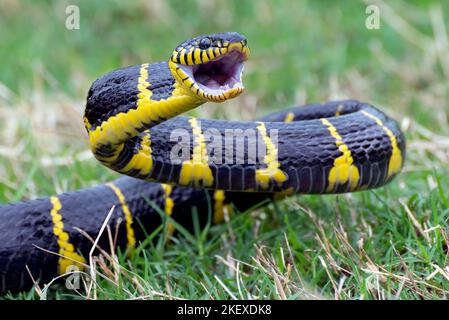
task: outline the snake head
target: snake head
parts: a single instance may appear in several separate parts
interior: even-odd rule
[[[247,45],[247,41],[245,37],[235,32],[226,32],[199,36],[189,40],[185,41],[176,47],[169,61],[169,65],[172,73],[176,80],[194,94],[202,99],[217,102],[221,102],[237,96],[243,92],[244,88],[241,77],[243,70],[243,62],[247,60],[250,51]]]

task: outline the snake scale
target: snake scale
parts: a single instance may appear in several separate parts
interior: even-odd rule
[[[28,290],[33,286],[32,277],[42,284],[67,271],[69,267],[85,268],[92,244],[79,229],[95,239],[111,207],[116,206],[107,223],[116,231],[116,246],[129,252],[165,222],[167,233],[174,234],[176,230],[166,215],[188,230],[193,230],[192,212],[195,207],[201,225],[224,222],[225,216],[295,193],[312,194],[349,192],[379,187],[391,181],[402,168],[405,157],[405,139],[396,122],[371,105],[353,100],[337,101],[291,108],[251,122],[201,119],[179,115],[208,101],[219,102],[233,98],[245,91],[241,79],[244,63],[249,55],[247,40],[239,33],[229,32],[196,37],[178,45],[167,62],[137,65],[116,70],[101,77],[92,84],[87,97],[84,120],[93,154],[104,165],[125,175],[110,183],[60,195],[0,206],[0,293]],[[99,247],[109,248],[109,241],[106,235],[99,237]]]

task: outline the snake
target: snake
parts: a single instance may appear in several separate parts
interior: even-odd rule
[[[154,232],[174,236],[178,233],[176,224],[190,231],[194,229],[193,212],[197,215],[199,226],[222,223],[234,214],[296,194],[333,194],[365,190],[382,186],[391,181],[402,169],[405,158],[406,142],[397,122],[372,105],[355,100],[332,101],[289,108],[252,121],[205,119],[180,115],[207,102],[219,103],[239,96],[245,90],[242,80],[244,65],[250,54],[246,38],[237,32],[225,32],[194,37],[179,44],[173,51],[168,61],[135,65],[115,70],[95,80],[89,90],[83,118],[90,148],[98,161],[105,166],[124,175],[111,182],[67,193],[0,206],[0,294],[30,290],[36,284],[46,284],[56,277],[72,270],[84,270],[89,267],[89,255],[96,239],[98,248],[110,248],[110,240],[105,232],[100,232],[105,223],[115,233],[114,244],[117,250],[129,254]]]

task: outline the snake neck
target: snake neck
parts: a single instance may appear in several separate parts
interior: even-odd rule
[[[198,96],[174,78],[166,62],[150,64],[144,64],[117,70],[96,80],[89,91],[84,118],[85,125],[89,135],[90,146],[96,158],[105,164],[109,166],[122,150],[125,142],[137,136],[143,132],[166,120],[197,107],[207,101]],[[134,98],[125,97],[126,92]]]

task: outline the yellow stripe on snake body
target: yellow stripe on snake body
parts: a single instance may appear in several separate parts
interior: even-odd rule
[[[126,202],[126,200],[122,190],[113,183],[112,183],[105,184],[112,189],[116,195],[120,203],[122,211],[124,215],[126,227],[127,239],[127,251],[131,251],[134,247],[135,249],[136,241],[133,228],[133,219],[132,214]]]
[[[256,180],[259,185],[264,189],[268,188],[270,181],[273,181],[280,185],[287,180],[287,176],[283,171],[279,169],[280,165],[278,161],[278,153],[277,148],[268,135],[264,122],[258,122],[257,129],[263,140],[265,144],[266,150],[266,154],[263,160],[266,166],[266,168],[256,170]]]
[[[153,160],[151,154],[152,153],[151,146],[151,139],[149,131],[145,131],[141,136],[140,142],[140,146],[137,153],[133,154],[132,158],[127,163],[123,168],[117,169],[118,172],[126,174],[132,170],[135,170],[141,176],[147,176],[150,174],[153,167]]]
[[[57,237],[57,241],[59,248],[59,268],[58,270],[59,274],[63,274],[69,271],[71,266],[75,266],[82,270],[85,259],[75,251],[73,244],[71,244],[69,239],[70,237],[68,233],[64,229],[64,225],[60,211],[62,208],[62,204],[57,196],[52,196],[50,199],[52,206],[50,213],[54,227],[53,228],[53,234]]]
[[[212,187],[214,179],[212,175],[212,172],[208,163],[208,156],[203,134],[199,123],[196,118],[190,118],[189,122],[192,128],[194,143],[191,159],[183,162],[179,179],[179,184],[185,186],[191,185],[195,187]]]
[[[167,184],[161,184],[161,186],[164,192],[165,206],[165,214],[170,217],[171,216],[173,211],[174,203],[173,199],[171,198],[172,186]],[[172,223],[168,221],[167,229],[168,235],[173,235],[175,229]]]
[[[377,117],[370,113],[366,111],[362,111],[362,115],[363,114],[373,120],[385,131],[388,136],[390,140],[392,149],[392,153],[390,157],[388,168],[388,177],[392,177],[395,174],[399,172],[402,167],[403,162],[402,157],[402,153],[398,146],[396,137],[390,129],[384,125],[382,121]]]
[[[174,84],[174,89],[170,98],[164,101],[155,102],[151,98],[152,92],[148,89],[149,83],[144,79],[148,76],[147,71],[148,64],[143,64],[140,69],[140,74],[138,81],[137,108],[124,113],[119,113],[109,118],[94,129],[89,131],[90,144],[96,157],[106,165],[109,165],[114,162],[123,147],[123,143],[132,136],[136,136],[145,125],[153,126],[168,118],[187,111],[199,105],[202,101],[194,96],[182,86],[177,83]],[[102,156],[102,154],[97,152],[102,147],[107,147],[107,157]]]
[[[341,137],[334,126],[326,119],[321,119],[322,123],[327,127],[331,135],[335,138],[335,142],[338,148],[342,155],[334,159],[334,164],[329,173],[328,179],[329,179],[327,191],[330,192],[334,189],[335,185],[339,184],[341,185],[349,182],[350,190],[354,190],[359,182],[359,173],[358,168],[354,165],[354,161],[352,157],[351,152],[348,147],[343,141]]]

